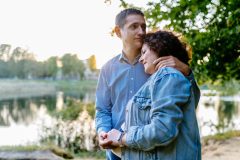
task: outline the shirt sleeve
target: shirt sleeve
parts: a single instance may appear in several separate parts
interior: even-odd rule
[[[112,103],[111,105],[110,91],[109,87],[107,83],[106,76],[106,72],[105,68],[102,68],[99,77],[96,92],[96,117],[95,115],[96,128],[97,132],[103,131],[108,132],[112,127],[112,118],[111,109]]]
[[[157,80],[153,83],[151,94],[151,99],[152,101],[150,115],[151,120],[149,124],[142,126],[131,126],[126,134],[126,143],[128,147],[146,151],[151,150],[158,146],[163,146],[167,145],[173,141],[177,136],[179,132],[179,126],[182,121],[183,117],[183,113],[181,109],[188,101],[190,96],[190,89],[191,85],[189,81],[182,75],[174,73],[170,73],[165,75],[161,78]]]

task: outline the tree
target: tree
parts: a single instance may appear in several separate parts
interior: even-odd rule
[[[67,78],[75,78],[80,77],[78,78],[83,78],[84,72],[84,68],[85,70],[83,62],[79,60],[76,54],[75,55],[69,54],[65,54],[61,59],[63,67],[62,65],[62,67],[63,75]]]
[[[240,4],[238,0],[211,0],[213,1],[205,0],[160,0],[157,2],[149,2],[145,10],[144,10],[149,28],[159,28],[160,25],[164,23],[166,28],[182,33],[186,38],[192,47],[193,55],[191,63],[191,68],[194,70],[196,77],[200,83],[209,82],[214,82],[218,81],[223,82],[232,78],[240,80],[240,28],[239,22],[240,20]],[[122,0],[122,7],[130,7],[126,2]]]
[[[95,55],[91,55],[87,60],[88,65],[91,71],[96,71],[97,67],[96,66],[96,59]]]
[[[10,55],[11,45],[7,44],[1,44],[0,47],[0,59],[3,60],[7,61],[9,59]]]
[[[52,57],[51,57],[44,62],[45,66],[44,69],[46,78],[47,77],[56,77],[56,75],[58,71],[57,60],[58,62],[58,57],[54,56]]]

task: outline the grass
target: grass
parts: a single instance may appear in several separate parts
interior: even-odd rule
[[[206,141],[212,140],[219,141],[229,139],[235,137],[240,137],[240,130],[236,130],[232,131],[228,131],[224,133],[219,133],[217,134],[204,137],[203,136],[203,141],[208,142]]]
[[[84,151],[75,155],[76,159],[99,159],[97,160],[102,159],[100,160],[105,159],[106,159],[106,152],[101,150],[97,150],[99,151]]]
[[[95,91],[97,83],[97,81],[93,80],[89,80],[75,81],[71,80],[73,81],[53,81],[56,86],[57,90],[60,90],[64,92],[75,91],[87,91],[85,90]]]

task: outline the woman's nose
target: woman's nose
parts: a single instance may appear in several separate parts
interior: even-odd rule
[[[140,63],[143,63],[143,56],[141,56],[139,60]]]

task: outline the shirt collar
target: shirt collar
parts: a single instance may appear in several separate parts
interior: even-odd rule
[[[122,51],[122,52],[120,55],[119,60],[122,64],[124,62],[130,64],[124,52]],[[139,54],[135,59],[133,65],[137,64],[141,56],[141,54]]]

